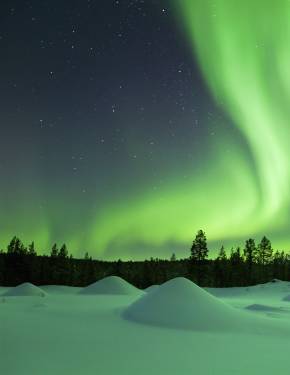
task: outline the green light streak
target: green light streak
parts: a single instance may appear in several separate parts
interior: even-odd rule
[[[198,56],[199,62],[205,78],[216,100],[231,116],[234,122],[244,135],[254,156],[261,189],[261,214],[265,219],[274,221],[276,216],[281,214],[289,202],[289,152],[288,141],[290,133],[288,124],[290,112],[289,101],[290,94],[289,67],[290,52],[289,48],[290,34],[289,20],[290,12],[290,1],[279,0],[275,4],[271,1],[254,0],[233,1],[185,0],[177,3],[180,10],[181,18],[185,24],[189,39],[192,43],[192,51]]]
[[[257,0],[230,1],[226,0],[183,0],[176,3],[191,43],[193,54],[197,56],[205,79],[216,101],[230,116],[243,135],[251,151],[255,164],[254,172],[247,159],[244,150],[237,149],[232,155],[226,155],[223,149],[218,149],[218,144],[226,145],[225,134],[221,131],[215,145],[220,164],[214,159],[215,167],[211,164],[200,182],[193,178],[184,184],[174,183],[159,195],[149,194],[139,199],[133,199],[120,206],[116,206],[106,214],[103,222],[96,221],[94,231],[102,226],[100,248],[106,247],[115,236],[121,242],[127,243],[136,239],[160,246],[170,239],[184,243],[188,242],[197,228],[201,227],[208,231],[211,239],[225,239],[257,234],[263,231],[274,231],[286,225],[286,210],[289,204],[289,150],[288,142],[290,134],[288,123],[290,116],[290,72],[289,68],[290,54],[289,46],[290,36],[290,2],[285,0],[276,2]],[[112,226],[109,230],[106,221]]]

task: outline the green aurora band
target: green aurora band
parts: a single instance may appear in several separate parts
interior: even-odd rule
[[[82,256],[87,249],[95,258],[142,258],[167,255],[179,248],[178,255],[186,256],[192,239],[198,229],[203,228],[215,246],[225,241],[234,245],[251,236],[257,238],[266,233],[273,241],[275,246],[289,250],[290,237],[287,232],[289,203],[290,161],[289,139],[290,99],[290,22],[290,1],[279,0],[274,4],[272,0],[240,0],[236,1],[222,0],[182,0],[173,1],[179,21],[188,38],[193,54],[197,59],[204,78],[218,106],[229,116],[231,124],[239,129],[243,145],[230,135],[225,124],[221,123],[216,136],[211,138],[205,148],[206,155],[201,165],[192,165],[190,170],[174,170],[168,174],[166,184],[154,191],[150,182],[141,190],[124,194],[122,199],[112,197],[94,211],[94,206],[90,217],[83,223],[83,216],[78,216],[78,206],[70,215],[75,217],[73,228],[65,228],[62,236],[56,236],[52,223],[55,221],[49,213],[36,213],[33,225],[26,222],[25,212],[30,208],[25,206],[17,218],[22,229],[19,235],[26,241],[34,239],[40,250],[48,250],[54,241],[67,242],[70,250],[76,255]],[[66,205],[60,202],[55,212],[63,212],[63,222],[65,221]],[[8,228],[2,240],[9,241],[13,229]],[[185,173],[189,176],[185,181],[182,177]]]
[[[256,195],[248,196],[246,193],[240,196],[255,203],[255,215],[244,216],[244,222],[256,223],[256,229],[283,232],[281,244],[290,246],[287,231],[289,203],[290,161],[289,143],[290,129],[289,125],[290,111],[289,101],[290,97],[290,71],[289,67],[290,55],[289,45],[290,39],[290,3],[286,0],[279,0],[274,3],[269,0],[249,0],[237,1],[219,0],[215,1],[203,0],[184,0],[175,2],[191,44],[193,53],[198,59],[204,78],[218,105],[224,109],[243,135],[253,157],[256,173],[251,179],[253,184],[257,175],[258,179]],[[240,209],[238,204],[234,209]]]
[[[290,164],[289,156],[290,80],[289,62],[290,58],[290,3],[286,0],[279,0],[274,6],[271,0],[247,0],[239,1],[217,0],[182,0],[175,3],[182,24],[185,28],[194,56],[198,58],[200,69],[217,104],[228,114],[243,136],[250,155],[225,133],[222,123],[219,135],[212,145],[212,160],[203,164],[204,173],[197,178],[194,170],[192,180],[182,184],[173,181],[167,189],[156,194],[148,194],[139,198],[129,200],[121,206],[112,207],[104,221],[97,220],[92,232],[92,239],[100,233],[96,228],[101,228],[103,249],[115,237],[120,246],[124,248],[132,241],[146,243],[156,246],[163,246],[169,241],[186,244],[190,242],[195,230],[201,227],[207,231],[211,240],[218,241],[230,239],[240,239],[246,236],[260,236],[265,233],[273,238],[276,246],[289,247],[289,238],[287,232],[289,200]]]

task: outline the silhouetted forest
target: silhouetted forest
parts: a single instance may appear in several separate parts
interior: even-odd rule
[[[201,286],[216,287],[244,286],[267,282],[273,279],[290,280],[290,256],[284,252],[274,251],[269,239],[264,236],[257,245],[254,239],[248,239],[245,243],[243,248],[232,248],[228,254],[222,246],[215,259],[208,259],[209,254],[205,232],[199,230],[189,250],[189,258],[177,260],[174,253],[169,260],[159,259],[153,259],[141,261],[108,261],[94,260],[86,253],[84,259],[75,259],[69,254],[65,244],[59,248],[54,244],[49,255],[38,255],[33,242],[26,247],[19,238],[14,237],[8,245],[6,250],[0,250],[0,286],[14,286],[24,282],[29,282],[39,285],[60,285],[85,286],[107,276],[114,275],[121,277],[139,288],[145,288],[153,284],[160,284],[172,278],[180,276],[187,277]]]

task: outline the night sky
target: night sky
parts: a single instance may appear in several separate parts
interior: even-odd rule
[[[0,90],[1,100],[0,123],[0,247],[4,247],[13,235],[18,235],[26,242],[35,240],[38,253],[48,252],[54,242],[67,244],[70,252],[80,257],[87,251],[96,259],[140,259],[152,257],[169,257],[174,252],[180,257],[187,256],[192,239],[200,228],[206,230],[213,254],[223,242],[227,246],[239,244],[248,237],[259,239],[265,233],[279,249],[288,250],[290,246],[289,215],[290,155],[289,147],[290,89],[289,51],[290,31],[289,24],[290,6],[288,1],[280,0],[274,8],[271,0],[245,0],[236,2],[201,0],[167,1],[142,0],[96,1],[1,1],[0,8]]]

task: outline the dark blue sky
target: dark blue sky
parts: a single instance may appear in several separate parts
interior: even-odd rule
[[[216,108],[208,93],[187,40],[169,2],[161,1],[19,1],[4,1],[0,5],[0,37],[1,59],[0,63],[1,99],[0,125],[1,129],[0,147],[1,195],[0,204],[2,215],[0,222],[3,232],[2,247],[11,235],[17,234],[27,241],[35,237],[40,251],[46,251],[52,242],[65,240],[71,247],[71,251],[81,255],[85,249],[96,255],[102,253],[110,256],[110,243],[116,240],[112,233],[104,244],[101,240],[99,245],[92,232],[95,227],[96,237],[104,235],[96,229],[105,212],[125,202],[140,201],[152,191],[163,195],[163,190],[176,179],[183,184],[195,173],[202,174],[202,161],[211,157],[210,142],[218,131],[219,123],[223,116]],[[153,246],[157,256],[171,251],[165,243]],[[150,245],[142,237],[137,242],[147,249]],[[114,252],[128,254],[125,245]],[[174,235],[168,237],[168,243],[175,242]],[[128,248],[134,248],[135,239]],[[134,250],[130,250],[130,256],[134,257]],[[145,255],[155,255],[146,250]],[[177,249],[185,244],[177,243]]]

